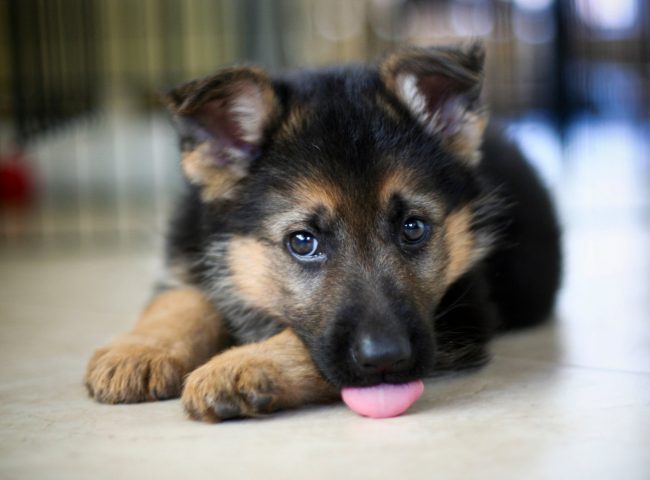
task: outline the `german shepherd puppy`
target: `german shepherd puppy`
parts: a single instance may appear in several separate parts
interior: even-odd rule
[[[478,43],[462,46],[400,49],[386,56],[377,66],[348,66],[272,77],[254,67],[229,68],[172,90],[166,98],[182,136],[182,166],[189,187],[170,225],[167,254],[168,273],[132,331],[96,352],[89,364],[85,381],[91,397],[106,403],[138,402],[181,397],[190,417],[210,421],[251,416],[338,398],[341,387],[406,382],[445,371],[478,366],[487,361],[486,344],[497,331],[537,324],[550,315],[560,278],[559,229],[548,194],[516,148],[486,130],[487,112],[480,102],[484,48]]]

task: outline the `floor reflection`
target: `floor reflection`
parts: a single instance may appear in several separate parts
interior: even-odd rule
[[[560,360],[569,364],[643,372],[650,363],[650,289],[650,148],[649,123],[593,118],[586,118],[572,124],[566,133],[564,146],[560,143],[550,124],[537,120],[521,122],[510,130],[554,191],[563,222],[565,256],[564,283],[558,308],[558,327],[562,345],[566,345]],[[549,358],[543,350],[538,353],[541,358]]]

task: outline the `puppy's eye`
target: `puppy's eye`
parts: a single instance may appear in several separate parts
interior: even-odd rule
[[[428,237],[429,228],[427,224],[421,219],[414,217],[410,217],[403,222],[401,229],[402,238],[405,243],[411,245],[422,243]]]
[[[318,250],[319,244],[317,238],[307,231],[301,231],[290,234],[288,241],[288,247],[291,253],[302,259],[310,259],[320,255],[319,248]]]

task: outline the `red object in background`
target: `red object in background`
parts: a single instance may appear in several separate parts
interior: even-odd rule
[[[0,206],[24,206],[30,203],[34,197],[34,180],[24,151],[18,148],[16,148],[6,153],[0,153]]]

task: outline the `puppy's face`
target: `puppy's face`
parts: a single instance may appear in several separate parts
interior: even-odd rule
[[[478,148],[485,119],[476,108],[483,52],[475,47],[468,49],[408,49],[388,57],[378,69],[350,68],[271,80],[261,71],[250,69],[227,70],[208,79],[183,86],[170,94],[170,105],[182,120],[186,138],[183,165],[187,177],[200,187],[204,201],[218,211],[223,242],[217,250],[228,291],[240,305],[267,313],[295,330],[309,348],[314,360],[327,379],[337,385],[367,385],[383,382],[397,383],[424,376],[434,364],[436,353],[434,311],[448,287],[472,266],[485,251],[486,240],[473,221],[481,192],[474,175]]]

